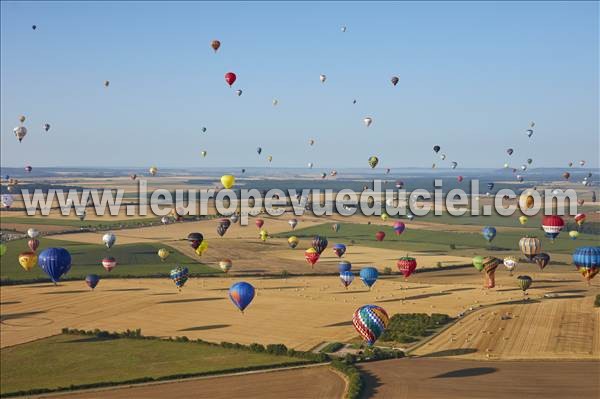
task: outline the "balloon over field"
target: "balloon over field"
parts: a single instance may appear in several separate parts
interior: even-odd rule
[[[544,216],[542,223],[542,227],[544,231],[546,236],[552,240],[554,240],[560,233],[563,229],[565,224],[563,218],[557,215]]]
[[[412,257],[407,256],[400,258],[397,262],[397,266],[399,270],[403,275],[405,280],[407,280],[410,275],[415,271],[417,267],[417,263],[416,259]]]
[[[573,240],[575,240],[579,237],[580,233],[578,231],[574,230],[573,230],[569,232],[569,237]]]
[[[233,175],[227,174],[229,175],[223,175],[221,178],[221,183],[225,189],[231,189],[235,183],[235,178]]]
[[[320,254],[316,249],[311,247],[312,248],[307,249],[305,252],[304,256],[307,263],[311,265],[311,267],[314,267],[315,263],[319,260],[320,256]]]
[[[529,289],[532,284],[533,281],[531,277],[526,275],[522,275],[517,277],[517,281],[520,289],[525,293]]]
[[[323,251],[327,248],[328,244],[328,241],[326,237],[318,236],[318,235],[313,238],[312,243],[312,248],[314,248],[319,254],[319,255],[323,253]]]
[[[208,249],[208,244],[206,240],[203,240],[197,248],[195,248],[195,252],[198,256],[202,256],[204,252]]]
[[[19,254],[18,260],[21,267],[27,271],[28,271],[35,267],[37,263],[38,259],[37,255],[33,252],[24,252]]]
[[[40,233],[37,229],[33,228],[29,228],[27,231],[27,235],[31,238],[37,238],[40,234]]]
[[[512,273],[515,268],[518,264],[518,258],[513,256],[508,256],[504,258],[503,263],[505,267],[509,272],[510,276]]]
[[[38,239],[34,238],[33,238],[29,240],[28,241],[28,246],[31,250],[31,251],[35,252],[39,246],[40,245],[40,241]]]
[[[529,260],[533,260],[533,258],[541,252],[541,244],[540,240],[534,237],[522,237],[519,242],[519,247],[521,251]]]
[[[383,333],[389,324],[389,317],[384,309],[375,305],[365,305],[356,310],[354,313],[352,321],[355,328],[359,334],[367,344],[368,346],[372,346]]]
[[[340,224],[338,223],[333,223],[332,226],[332,230],[337,233],[338,232],[340,228]]]
[[[264,220],[262,219],[256,219],[255,222],[256,227],[260,229],[264,224]]]
[[[6,253],[8,249],[6,245],[4,243],[0,243],[0,256],[4,256]]]
[[[296,236],[292,236],[288,238],[287,243],[288,241],[288,246],[293,249],[294,248],[296,248],[299,242],[299,240]]]
[[[576,215],[574,219],[577,225],[580,226],[585,222],[586,217],[587,217],[585,213],[580,213]]]
[[[526,216],[520,216],[519,218],[519,222],[521,225],[525,225],[527,223],[528,219]]]
[[[250,284],[246,282],[239,282],[232,285],[229,290],[229,296],[231,300],[238,309],[243,312],[246,308],[252,301],[255,295],[255,291],[254,287]]]
[[[379,231],[375,233],[375,237],[377,241],[383,241],[385,237],[385,232],[381,231]]]
[[[574,252],[572,258],[574,264],[583,277],[587,280],[589,284],[600,270],[600,246],[590,246],[586,247],[578,247]]]
[[[363,283],[370,289],[374,285],[378,278],[378,271],[376,268],[372,267],[365,267],[360,270],[360,277]]]
[[[115,258],[111,256],[104,257],[101,263],[105,270],[109,272],[117,266],[117,262]]]
[[[156,176],[156,175],[158,172],[158,168],[154,166],[153,166],[149,168],[149,172],[152,176]]]
[[[71,255],[65,248],[47,248],[41,252],[38,258],[38,262],[40,267],[51,279],[54,284],[57,283],[62,275],[68,272],[71,266]]]
[[[219,266],[222,271],[226,273],[232,268],[232,263],[231,259],[221,259],[223,260],[219,261]]]
[[[480,272],[484,269],[483,268],[484,257],[480,256],[475,256],[474,258],[473,256],[472,262],[473,266]]]
[[[540,253],[533,258],[534,262],[539,266],[540,270],[542,270],[546,267],[550,260],[550,256],[546,253]]]
[[[170,273],[170,277],[173,281],[178,289],[181,290],[181,289],[185,284],[188,279],[189,275],[189,271],[187,267],[185,267],[177,266],[176,268],[172,269]]]
[[[116,236],[114,233],[110,232],[103,235],[102,240],[103,242],[107,248],[110,248],[115,244],[116,240]]]
[[[350,262],[346,261],[340,261],[339,266],[338,264],[338,269],[340,273],[347,272],[345,271],[350,271],[352,266]]]
[[[85,279],[87,286],[93,290],[96,287],[100,280],[100,278],[98,275],[94,274],[88,274]]]
[[[338,243],[333,246],[333,250],[337,257],[340,258],[345,254],[346,250],[346,246],[343,244]]]
[[[293,230],[297,226],[298,222],[298,220],[294,218],[289,220],[288,219],[288,223],[292,229]]]
[[[170,256],[170,252],[165,248],[160,248],[157,253],[159,257],[163,262]]]
[[[394,231],[396,235],[401,235],[404,231],[406,227],[404,222],[398,221],[394,223],[393,228]]]
[[[347,289],[347,287],[351,284],[354,279],[354,274],[350,271],[345,271],[340,273],[340,279],[345,288]]]
[[[483,261],[483,269],[486,274],[487,279],[485,285],[486,288],[495,288],[495,272],[498,266],[498,265],[503,262],[499,259],[494,257],[485,257]]]
[[[496,228],[495,228],[491,226],[485,226],[482,230],[482,234],[486,241],[491,242],[495,237],[497,233]]]
[[[202,234],[198,232],[192,232],[194,233],[190,233],[187,237],[187,240],[189,244],[193,249],[197,249],[200,245],[203,242],[204,238]]]

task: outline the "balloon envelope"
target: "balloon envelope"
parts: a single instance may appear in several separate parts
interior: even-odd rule
[[[100,278],[98,275],[94,274],[90,274],[86,276],[85,281],[88,286],[89,287],[93,290],[96,287],[100,280]]]
[[[369,288],[373,286],[376,281],[378,277],[378,272],[376,268],[372,267],[365,267],[360,270],[360,277],[363,283]]]
[[[250,284],[246,282],[240,282],[233,284],[229,290],[229,296],[231,300],[238,309],[243,312],[247,306],[251,303],[255,295],[255,291],[254,287]]]
[[[385,330],[389,323],[389,317],[384,309],[375,305],[365,305],[356,310],[353,316],[353,324],[358,333],[369,346],[372,346]]]
[[[59,281],[61,276],[67,272],[71,266],[71,255],[65,248],[47,248],[42,251],[39,256],[38,261],[40,267],[51,279],[55,284]]]

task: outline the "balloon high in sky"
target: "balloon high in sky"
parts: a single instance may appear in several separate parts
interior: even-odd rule
[[[458,167],[500,167],[507,159],[506,148],[513,148],[525,160],[531,156],[536,167],[566,165],[570,158],[587,160],[586,166],[598,167],[597,83],[598,5],[594,2],[564,3],[470,3],[384,2],[372,4],[353,3],[344,8],[334,3],[305,3],[157,3],[149,6],[133,2],[114,3],[2,2],[0,15],[2,58],[0,149],[3,166],[23,167],[23,151],[35,166],[91,166],[89,153],[80,149],[89,145],[97,153],[111,154],[110,166],[183,167],[198,165],[199,150],[209,150],[201,166],[265,166],[265,160],[250,150],[260,145],[273,157],[272,166],[299,167],[310,161],[323,168],[364,167],[364,160],[375,153],[388,166],[431,166],[430,148],[437,143]],[[303,146],[309,133],[323,150],[308,161],[303,152],[290,150]],[[20,144],[13,133],[20,115],[26,115],[27,134]],[[565,130],[577,145],[577,155],[564,154],[565,149],[555,144],[564,140]],[[164,146],[165,132],[170,132],[182,146]],[[230,89],[223,77],[231,71],[238,77]],[[485,143],[486,151],[473,151],[473,142]],[[197,129],[210,125],[199,144]],[[365,116],[374,120],[368,129],[363,122]],[[475,35],[471,21],[480,21]],[[395,87],[391,82],[394,75],[400,79]],[[398,156],[398,148],[411,148]],[[525,132],[535,130],[530,139]],[[223,145],[224,139],[236,145]],[[497,150],[498,158],[489,155]]]

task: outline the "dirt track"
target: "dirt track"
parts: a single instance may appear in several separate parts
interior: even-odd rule
[[[115,399],[131,399],[142,398],[146,399],[161,398],[193,399],[200,398],[224,399],[239,398],[259,398],[263,399],[276,398],[341,398],[345,388],[345,381],[327,366],[323,366],[234,376],[202,379],[169,383],[148,385],[137,387],[74,394],[60,395],[59,398],[80,399],[104,398]]]
[[[600,362],[586,361],[521,361],[517,362],[505,361],[476,361],[441,359],[410,358],[369,363],[361,366],[366,387],[361,398],[425,399],[437,398],[452,399],[483,399],[508,398],[547,399],[551,398],[562,399],[570,398],[585,399],[597,399],[600,394]]]

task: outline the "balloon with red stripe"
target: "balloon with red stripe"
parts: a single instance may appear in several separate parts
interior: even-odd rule
[[[353,317],[353,324],[358,333],[369,346],[372,346],[378,338],[382,335],[389,323],[389,317],[386,311],[381,307],[374,305],[365,305],[355,310]]]

